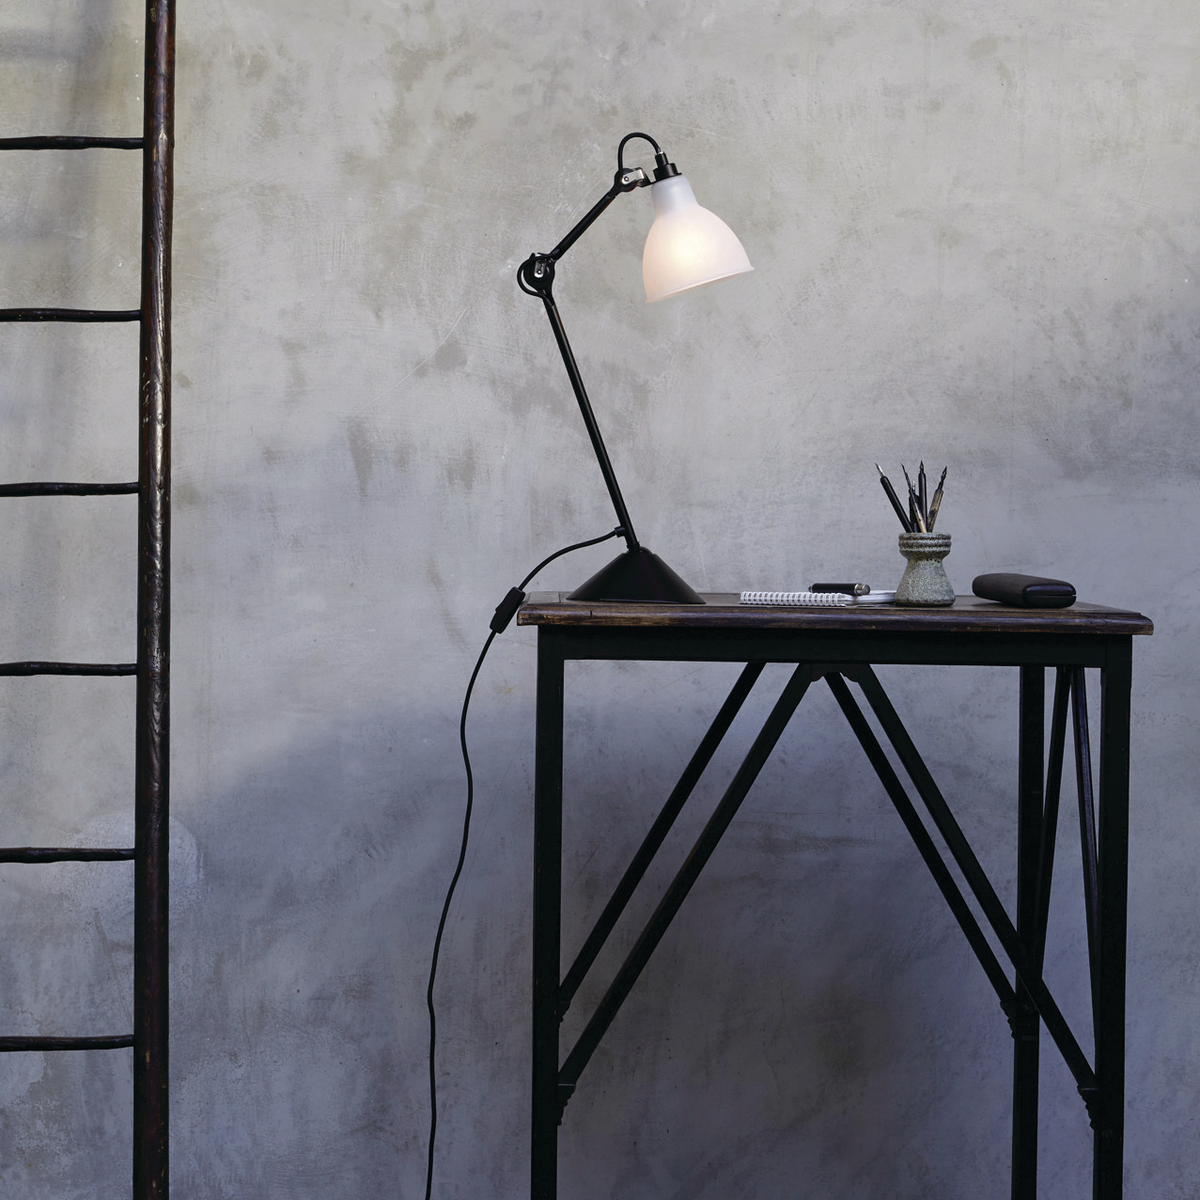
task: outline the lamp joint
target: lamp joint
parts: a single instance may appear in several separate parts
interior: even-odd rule
[[[652,181],[641,167],[626,168],[621,166],[614,175],[614,191],[623,192],[629,192],[638,188],[648,186]]]
[[[518,283],[522,290],[528,294],[545,298],[550,295],[555,275],[555,261],[550,255],[533,253],[524,261],[518,271]]]

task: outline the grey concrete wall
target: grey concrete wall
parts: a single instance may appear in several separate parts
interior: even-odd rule
[[[172,1151],[174,1195],[197,1200],[419,1198],[427,1124],[424,983],[438,909],[456,851],[465,794],[456,727],[462,692],[496,602],[539,558],[614,521],[539,305],[516,290],[518,262],[553,245],[608,184],[623,133],[650,131],[744,240],[756,273],[684,299],[645,307],[637,268],[650,199],[624,197],[564,262],[557,293],[641,536],[699,588],[794,587],[834,574],[894,584],[902,564],[872,463],[950,465],[941,526],[955,538],[947,569],[961,592],[979,571],[1013,569],[1067,576],[1087,599],[1147,611],[1159,632],[1135,647],[1127,1195],[1138,1200],[1195,1197],[1197,1026],[1197,608],[1200,108],[1197,8],[1187,0],[737,3],[262,0],[180,7],[176,221]],[[562,1130],[562,1195],[583,1198],[1006,1198],[1010,1035],[994,998],[825,694],[812,697],[581,1083]],[[478,786],[474,838],[446,937],[440,982],[440,1198],[526,1194],[533,637],[516,628],[499,639],[479,681],[470,727]],[[571,672],[566,941],[573,946],[728,683],[725,669],[595,666]],[[123,868],[0,869],[0,1022],[9,1033],[73,1032],[128,1024],[131,921]],[[119,684],[8,681],[2,691],[3,845],[120,836],[128,830],[132,693]],[[13,501],[3,524],[2,655],[126,657],[132,645],[132,518],[125,503]],[[0,467],[8,478],[128,478],[136,433],[133,338],[84,330],[5,330],[0,358]],[[137,181],[124,161],[4,162],[0,187],[0,303],[134,303]],[[17,0],[0,14],[0,133],[137,129],[140,14],[132,0],[56,5]],[[127,1194],[129,1066],[123,1055],[0,1063],[0,1195],[107,1199]],[[1015,682],[1006,672],[889,671],[925,752],[1006,897],[1013,883]],[[1088,1197],[1089,1127],[1065,1068],[1046,1051],[1042,1194],[1060,1200]],[[1077,858],[1065,823],[1049,978],[1088,1041]],[[603,547],[552,565],[536,585],[568,588],[606,559]]]

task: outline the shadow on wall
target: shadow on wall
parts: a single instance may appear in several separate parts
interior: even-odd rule
[[[894,817],[882,821],[876,792],[816,711],[804,735],[825,802],[798,793],[783,772],[761,780],[583,1077],[560,1132],[563,1195],[707,1197],[728,1194],[793,1196],[800,1177],[846,1197],[960,1195],[974,1179],[979,1198],[1007,1195],[1009,1034],[995,999]],[[458,845],[463,788],[454,721],[446,715],[401,710],[326,728],[185,815],[200,848],[200,900],[175,916],[174,1168],[179,1194],[221,1198],[268,1194],[329,1199],[421,1194],[427,1122],[425,977],[437,916]],[[483,710],[472,744],[479,789],[469,864],[449,922],[439,977],[439,1195],[519,1195],[527,1189],[532,715],[524,702],[498,717]],[[564,872],[576,900],[567,905],[567,959],[650,818],[630,797],[665,793],[677,767],[656,736],[627,714],[611,731],[633,767],[572,779],[583,820],[569,827]],[[600,961],[563,1028],[570,1038],[632,934]],[[1057,1196],[1086,1195],[1087,1169]],[[847,817],[845,799],[863,800],[860,815]],[[645,919],[653,894],[630,917]]]
[[[832,1195],[916,1197],[1006,1195],[1010,1037],[995,999],[875,785],[817,706],[782,752],[785,761],[805,749],[815,787],[803,792],[786,768],[764,774],[581,1080],[560,1132],[562,1195],[676,1197]],[[267,1195],[307,1200],[421,1195],[428,1119],[424,990],[434,927],[459,840],[463,786],[452,717],[400,710],[326,724],[215,796],[175,797],[172,941],[172,1193],[218,1200]],[[523,701],[516,710],[483,709],[473,747],[479,789],[474,840],[448,928],[439,978],[439,1195],[521,1195],[528,1187],[529,942],[532,713]],[[31,1059],[7,1079],[0,1175],[34,1200],[71,1194],[101,1200],[126,1195],[128,1074],[87,1054],[63,1065]],[[569,778],[581,818],[567,824],[567,959],[651,817],[637,796],[664,795],[677,769],[674,750],[623,706],[601,714],[629,764]],[[63,987],[45,966],[28,980],[32,992],[119,994],[114,977],[127,969],[123,898],[59,881],[88,943],[81,970]],[[654,899],[638,901],[620,945],[602,957],[563,1027],[570,1040]],[[1082,1130],[1048,1136],[1054,1154],[1085,1157],[1077,1182],[1053,1193],[1064,1200],[1086,1195],[1086,1120]],[[661,888],[712,800],[701,795],[649,891]],[[567,731],[575,750],[605,750],[590,717]],[[97,1157],[84,1148],[101,1136],[107,1148]],[[29,891],[15,907],[44,903]],[[693,712],[678,719],[686,738]]]

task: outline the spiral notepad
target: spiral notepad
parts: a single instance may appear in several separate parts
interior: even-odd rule
[[[853,604],[854,597],[845,593],[800,591],[796,592],[772,591],[742,591],[741,602],[745,604],[834,607],[849,606]]]
[[[855,596],[839,592],[820,592],[804,591],[794,592],[772,591],[742,591],[739,600],[744,604],[783,606],[840,607],[890,603],[894,601],[895,591],[873,591],[865,595]]]

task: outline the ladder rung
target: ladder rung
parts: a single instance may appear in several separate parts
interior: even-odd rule
[[[49,135],[0,138],[0,150],[31,150],[100,148],[119,149],[142,149],[145,140],[141,137],[128,138],[95,136]]]
[[[63,308],[46,308],[25,307],[19,308],[0,309],[0,321],[9,322],[42,322],[53,321],[78,323],[123,322],[139,321],[141,317],[141,310],[94,310]]]
[[[0,848],[0,863],[25,863],[34,864],[68,862],[109,862],[128,861],[135,858],[136,851],[132,848],[60,848],[38,847],[14,847],[12,848]]]
[[[0,1052],[43,1051],[99,1050],[131,1048],[135,1043],[132,1034],[94,1037],[0,1037]]]
[[[137,481],[116,483],[31,482],[0,485],[0,497],[25,497],[49,495],[62,495],[91,496],[125,494],[137,494],[139,486]]]
[[[0,663],[0,676],[66,675],[83,676],[123,676],[134,675],[138,672],[136,663],[78,663],[35,661]]]

